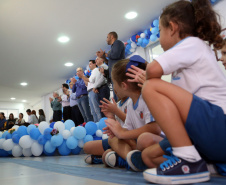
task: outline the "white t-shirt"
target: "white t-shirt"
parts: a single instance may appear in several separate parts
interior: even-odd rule
[[[125,128],[129,130],[131,130],[139,128],[151,122],[153,122],[155,121],[153,116],[151,114],[147,106],[142,97],[142,95],[141,94],[135,105],[133,105],[132,99],[129,99],[128,102],[127,109],[127,113],[125,123],[123,126],[123,128]]]
[[[107,83],[107,79],[103,76],[103,74],[99,72],[100,74],[100,75],[97,81],[95,82],[94,87],[94,88],[98,88]],[[100,66],[99,67],[99,68],[103,68],[104,70],[108,70],[108,66],[104,63]]]
[[[117,104],[118,108],[123,112],[126,114],[127,114],[127,109],[128,103],[130,98],[128,98],[122,103],[121,104],[121,99]],[[115,116],[115,118],[121,125],[123,128],[124,122],[117,116]]]
[[[196,37],[187,37],[155,59],[161,66],[163,70],[164,75],[171,74],[172,72],[172,83],[180,87],[201,98],[221,107],[226,115],[226,78],[219,66],[217,62],[214,54],[210,47],[202,40]]]

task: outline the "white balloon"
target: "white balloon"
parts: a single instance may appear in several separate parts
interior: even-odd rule
[[[71,132],[68,130],[64,130],[62,133],[62,135],[64,139],[68,139],[71,135]]]
[[[27,149],[23,149],[22,152],[25,157],[29,157],[32,156],[31,148],[25,148]]]
[[[40,122],[40,123],[38,127],[39,130],[42,135],[43,135],[46,128],[49,128],[49,124],[47,122],[44,121]]]
[[[145,33],[141,33],[140,36],[141,38],[145,38],[146,34]]]
[[[2,148],[6,151],[11,151],[16,144],[11,140],[13,139],[9,139],[5,140],[5,141],[2,146]]]
[[[78,141],[78,145],[81,149],[82,147],[83,149],[84,143],[83,139],[82,139]]]
[[[14,125],[12,128],[16,130],[14,131],[17,131],[19,127],[18,125]]]
[[[12,150],[12,155],[15,157],[19,157],[23,154],[22,151],[23,150],[22,147],[21,148],[18,144],[14,146]]]
[[[102,137],[103,134],[101,130],[97,130],[96,133],[97,138],[98,137]]]
[[[64,129],[65,131],[65,126],[63,122],[59,121],[57,121],[54,125],[54,129],[57,129],[58,130],[61,135]]]
[[[75,127],[72,127],[70,130],[71,135],[73,135],[73,130],[74,132]]]
[[[31,151],[34,156],[40,156],[42,154],[43,150],[43,145],[41,145],[36,141],[32,144],[31,149]]]
[[[137,46],[138,45],[134,42],[131,43],[131,48],[136,48]]]
[[[31,139],[29,135],[25,135],[21,137],[19,141],[19,145],[24,149],[29,148],[31,148],[32,143],[33,145],[34,140]]]
[[[2,133],[3,134],[0,130],[0,137],[2,137]]]
[[[0,149],[3,149],[3,146],[2,146],[5,141],[5,139],[3,138],[1,139],[0,140]]]
[[[103,140],[108,138],[108,135],[107,134],[103,134],[102,139]]]

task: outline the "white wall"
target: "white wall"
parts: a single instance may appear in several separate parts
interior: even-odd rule
[[[18,109],[19,111],[19,113],[23,113],[25,121],[29,120],[28,119],[28,117],[26,111],[29,107],[30,108],[28,104],[24,103],[20,103],[8,102],[0,102],[0,109]],[[18,118],[19,115],[14,115],[15,118]]]

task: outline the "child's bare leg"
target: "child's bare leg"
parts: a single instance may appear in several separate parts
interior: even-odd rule
[[[83,148],[83,149],[86,154],[99,155],[103,155],[104,151],[102,144],[102,140],[98,140],[94,141],[90,141],[86,143],[85,144]]]
[[[136,144],[135,140],[125,140],[119,139],[116,137],[113,138],[108,140],[110,147],[111,145],[112,150],[116,152],[119,156],[126,160],[126,157],[127,155],[130,151],[135,149],[136,148]]]
[[[150,168],[158,167],[161,163],[165,161],[165,160],[167,160],[162,157],[165,153],[164,152],[161,148],[159,144],[157,144],[159,143],[155,144],[146,148],[142,151],[142,159],[145,164],[146,165]]]
[[[188,135],[185,129],[184,125],[186,121],[192,100],[193,97],[191,93],[175,85],[163,81],[159,79],[151,79],[147,80],[143,86],[142,93],[144,99],[149,109],[154,117],[156,121],[160,126],[163,131],[167,136],[168,139],[173,147],[191,146],[192,144]]]
[[[163,138],[157,135],[153,134],[149,132],[145,132],[147,133],[143,133],[138,137],[137,142],[137,149],[141,151],[150,146],[160,142]]]

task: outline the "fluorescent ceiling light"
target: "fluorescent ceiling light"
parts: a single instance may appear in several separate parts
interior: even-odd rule
[[[74,65],[73,63],[70,62],[63,64],[68,67],[70,67]]]
[[[58,41],[62,43],[66,43],[70,40],[69,37],[65,36],[62,36],[58,38]]]
[[[27,102],[27,100],[22,100],[22,102]]]
[[[11,100],[15,100],[17,98],[12,97]]]
[[[137,17],[137,13],[135,12],[128,12],[125,16],[125,18],[129,19],[133,19]]]
[[[21,82],[23,83],[20,83],[20,85],[25,86],[29,85],[25,82]]]

